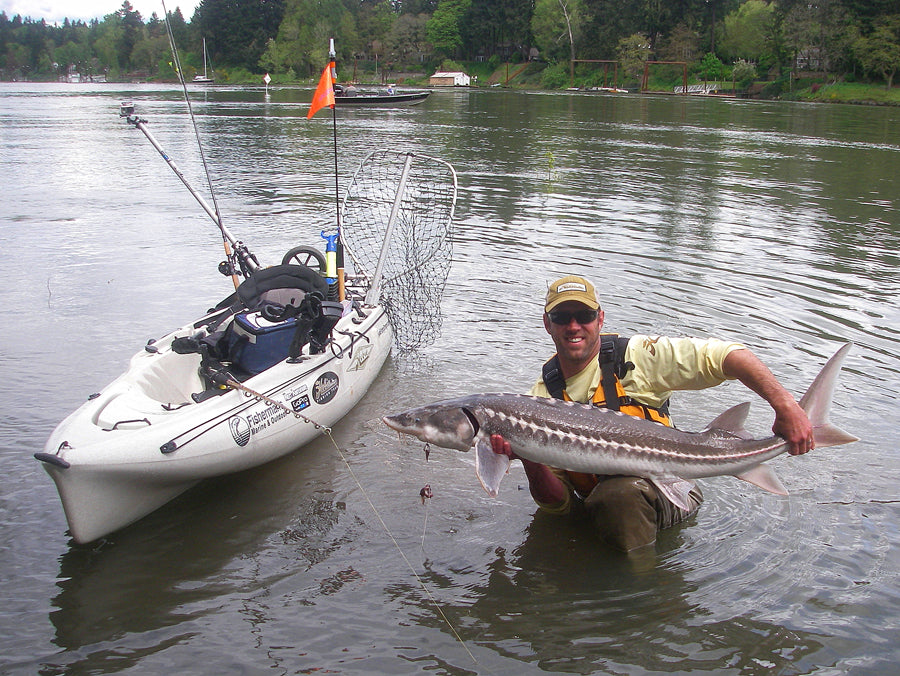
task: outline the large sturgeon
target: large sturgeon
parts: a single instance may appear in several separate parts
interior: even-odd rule
[[[493,453],[489,436],[499,434],[506,438],[516,456],[557,468],[594,474],[640,476],[651,480],[674,504],[688,510],[687,493],[691,487],[690,479],[730,474],[778,495],[788,494],[766,461],[788,450],[788,445],[779,435],[755,440],[744,428],[750,403],[737,404],[717,417],[701,432],[685,432],[614,411],[583,404],[517,394],[477,394],[427,405],[382,418],[390,428],[437,446],[465,451],[476,448],[476,473],[486,491],[495,498],[509,466],[509,457]],[[851,343],[842,346],[820,371],[799,403],[812,422],[816,447],[838,446],[859,440],[827,422],[837,376]]]

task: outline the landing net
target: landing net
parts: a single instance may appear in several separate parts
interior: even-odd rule
[[[380,302],[385,306],[394,334],[396,348],[403,353],[431,344],[440,333],[442,323],[441,302],[452,259],[452,222],[457,196],[457,183],[455,169],[445,161],[414,153],[380,150],[372,153],[361,163],[345,196],[341,211],[341,237],[345,250],[345,263],[352,262],[355,273],[366,277],[372,289],[367,302]]]

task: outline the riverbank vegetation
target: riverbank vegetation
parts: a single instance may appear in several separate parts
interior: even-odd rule
[[[459,69],[477,77],[476,84],[553,89],[574,87],[673,92],[683,86],[752,97],[898,104],[894,80],[900,65],[900,14],[896,0],[772,0],[552,0],[202,0],[188,22],[177,7],[168,18],[187,78],[202,70],[201,40],[205,38],[218,83],[258,83],[266,71],[275,83],[311,83],[327,60],[328,37],[336,38],[340,80],[423,84],[436,69]],[[145,19],[125,0],[118,10],[90,22],[65,20],[61,26],[0,12],[0,79],[59,80],[176,80],[165,23],[155,14]]]

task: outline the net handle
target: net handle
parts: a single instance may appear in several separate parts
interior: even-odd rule
[[[365,301],[366,305],[375,305],[380,298],[384,266],[387,256],[394,226],[400,207],[407,180],[412,162],[412,154],[407,154],[390,215],[386,228],[384,239],[376,268],[372,280],[371,286],[366,295]]]

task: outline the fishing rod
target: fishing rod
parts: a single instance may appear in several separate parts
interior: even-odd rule
[[[236,259],[244,275],[249,277],[259,266],[258,260],[247,248],[243,243],[235,238],[222,221],[217,209],[213,209],[206,201],[193,187],[172,159],[165,151],[146,126],[148,122],[135,114],[135,108],[133,102],[122,102],[120,108],[120,117],[125,118],[127,122],[141,131],[208,215],[219,228],[224,240],[230,270],[225,270],[224,274],[232,276],[235,286],[238,287],[237,273],[234,269],[232,261]]]
[[[220,272],[231,277],[236,289],[239,285],[238,275],[242,274],[248,279],[260,266],[258,260],[241,241],[237,240],[225,226],[220,212],[194,114],[192,108],[165,2],[161,0],[168,38],[173,58],[172,66],[178,76],[193,127],[210,195],[213,203],[212,207],[196,192],[176,165],[158,143],[146,127],[146,121],[135,115],[133,104],[123,102],[120,115],[142,132],[156,149],[189,191],[218,227],[222,236],[226,259],[219,267]]]

